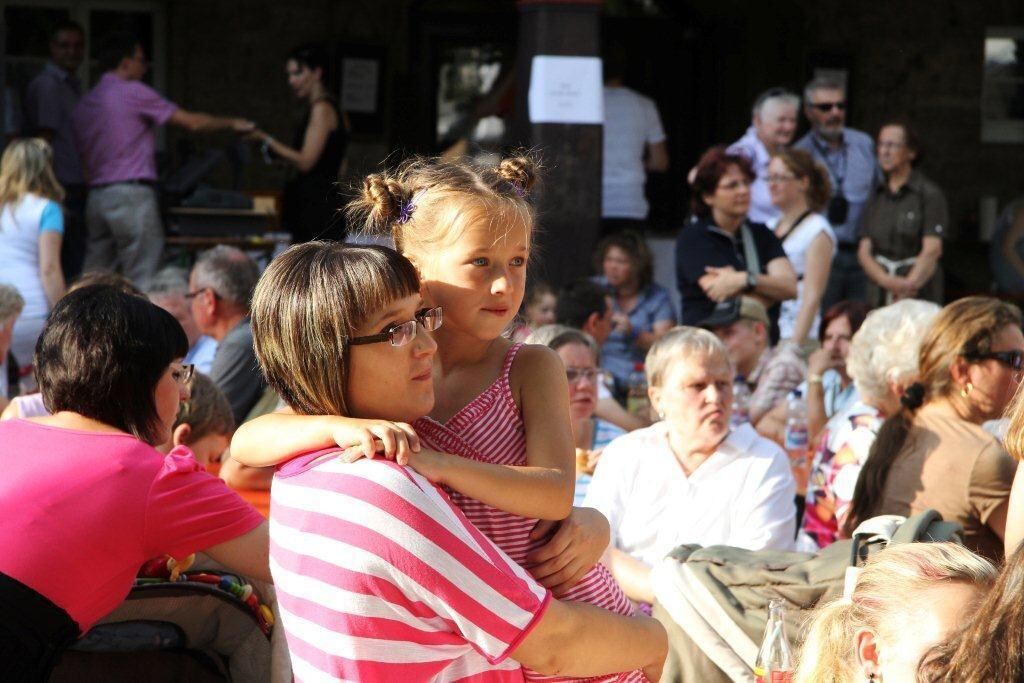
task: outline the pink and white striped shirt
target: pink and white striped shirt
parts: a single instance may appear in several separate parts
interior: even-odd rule
[[[507,353],[500,374],[490,386],[443,424],[429,418],[421,418],[413,425],[425,447],[488,463],[518,466],[527,466],[525,424],[511,391],[510,375],[515,358],[523,344],[513,344]],[[531,540],[529,536],[537,521],[506,512],[452,490],[451,499],[465,514],[469,521],[518,564],[524,567],[528,552],[546,543],[547,539]],[[601,564],[597,564],[559,599],[587,603],[624,615],[635,615],[632,603],[607,569]],[[648,680],[640,670],[587,679],[593,682],[635,683]],[[578,680],[573,678],[545,676],[529,670],[524,670],[527,680],[548,682]]]
[[[322,451],[291,460],[275,476],[271,494],[270,539],[271,567],[296,681],[457,681],[479,683],[522,681],[521,665],[507,657],[540,619],[551,599],[550,594],[468,522],[442,491],[415,472],[381,459],[344,463]]]

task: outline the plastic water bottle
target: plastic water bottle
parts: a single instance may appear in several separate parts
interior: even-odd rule
[[[755,663],[754,673],[757,683],[791,683],[794,675],[794,660],[785,629],[785,602],[780,599],[772,599],[769,604],[769,617],[766,627],[764,638]]]
[[[741,425],[749,422],[749,405],[751,394],[750,390],[743,376],[737,376],[734,381],[733,386],[733,392],[730,421],[730,427],[734,429]]]
[[[650,404],[648,394],[648,386],[643,362],[634,364],[634,369],[630,374],[628,380],[627,403],[627,411],[639,417],[644,420],[650,420]]]
[[[790,394],[787,404],[787,416],[784,433],[784,448],[789,456],[798,496],[806,493],[809,476],[809,431],[806,401],[799,390],[795,390]]]

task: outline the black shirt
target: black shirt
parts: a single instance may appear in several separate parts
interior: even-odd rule
[[[692,216],[677,237],[675,257],[677,285],[682,301],[682,325],[697,325],[711,314],[716,304],[705,295],[697,280],[705,274],[705,266],[725,267],[731,266],[740,271],[746,271],[742,234],[738,229],[734,237],[718,228],[707,218]],[[764,224],[747,222],[755,243],[755,249],[760,261],[760,273],[767,273],[767,264],[777,258],[786,258],[782,243]],[[778,330],[779,304],[775,304],[768,311],[772,324],[771,337],[777,337]]]

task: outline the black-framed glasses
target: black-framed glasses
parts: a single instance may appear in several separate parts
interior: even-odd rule
[[[592,383],[597,384],[604,381],[608,375],[607,371],[600,368],[586,367],[571,367],[566,367],[566,376],[569,384],[574,385],[582,379]]]
[[[204,292],[209,291],[213,295],[214,299],[221,299],[220,295],[211,287],[205,287],[194,291],[185,293],[183,296],[186,300],[190,300],[196,297]]]
[[[826,113],[834,109],[841,111],[845,111],[846,105],[846,101],[839,101],[835,102],[810,103],[808,105],[821,112]]]
[[[964,358],[969,361],[995,360],[1015,371],[1020,371],[1024,370],[1024,351],[1020,350],[1012,350],[1010,351],[964,354]]]
[[[404,346],[414,339],[417,331],[416,326],[418,322],[426,331],[434,331],[441,327],[443,322],[443,315],[441,306],[432,308],[424,308],[417,311],[413,320],[394,324],[378,334],[359,337],[345,338],[344,343],[351,345],[359,345],[377,343],[388,341],[394,347]]]

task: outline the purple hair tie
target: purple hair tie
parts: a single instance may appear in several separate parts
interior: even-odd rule
[[[507,183],[519,198],[525,198],[525,192],[523,188],[519,184],[512,181],[506,181]]]
[[[421,189],[413,195],[413,197],[409,200],[402,202],[400,207],[399,216],[395,223],[401,225],[406,223],[411,219],[413,214],[417,207],[417,203],[422,197],[425,192],[425,189]]]
[[[403,201],[400,208],[399,216],[396,222],[399,224],[406,224],[411,218],[416,206],[411,199],[407,201]]]

